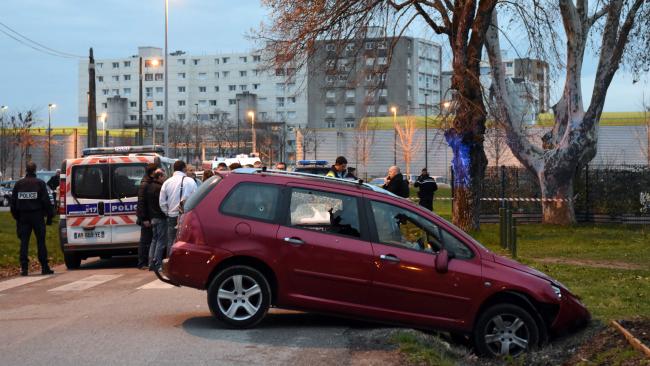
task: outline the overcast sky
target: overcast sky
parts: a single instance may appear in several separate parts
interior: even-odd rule
[[[137,53],[137,46],[164,46],[164,0],[47,0],[2,0],[0,21],[31,39],[56,50],[87,57],[89,47],[93,47],[96,59],[129,56]],[[0,105],[8,105],[14,111],[34,108],[39,118],[46,124],[48,103],[56,103],[57,107],[53,114],[53,125],[58,126],[75,126],[78,119],[78,60],[53,56],[38,52],[0,33]],[[253,44],[244,35],[267,19],[267,12],[257,0],[170,0],[169,50],[184,50],[190,54],[208,54],[243,51],[253,48]],[[640,111],[644,90],[647,101],[650,95],[647,79],[633,85],[630,75],[620,70],[610,87],[604,111]],[[583,86],[587,103],[592,87],[596,61],[593,55],[588,55],[583,73]],[[410,32],[412,36],[426,36],[430,33],[417,27]]]

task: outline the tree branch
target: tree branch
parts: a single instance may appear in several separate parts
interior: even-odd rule
[[[414,2],[413,4],[417,11],[423,18],[428,25],[438,34],[446,34],[451,36],[450,29],[444,26],[440,26],[437,24],[435,22],[422,7],[418,2]]]

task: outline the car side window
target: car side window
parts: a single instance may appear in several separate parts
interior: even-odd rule
[[[317,231],[354,237],[360,237],[361,235],[357,199],[356,197],[339,194],[296,188],[291,191],[290,211],[289,220],[291,226]]]
[[[432,253],[438,252],[442,246],[441,244],[439,228],[435,224],[408,210],[378,201],[371,201],[371,208],[377,230],[377,234],[379,242],[390,245],[400,246],[409,249]]]
[[[111,193],[112,198],[116,198],[137,197],[140,184],[142,179],[145,174],[145,164],[128,164],[126,165],[111,165],[112,175],[112,179],[113,179],[111,188],[112,194]]]
[[[441,230],[443,242],[445,247],[449,253],[453,253],[454,258],[461,259],[470,259],[474,257],[473,251],[462,242],[454,236],[445,230]]]
[[[221,206],[221,213],[266,221],[273,221],[276,216],[280,195],[280,187],[275,185],[265,184],[241,183],[234,187]]]

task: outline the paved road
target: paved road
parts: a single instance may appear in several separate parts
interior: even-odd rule
[[[84,262],[81,270],[66,272],[63,267],[56,267],[57,274],[53,276],[33,276],[8,279],[0,281],[0,365],[181,365],[385,365],[399,362],[394,352],[383,350],[384,346],[373,346],[372,338],[384,331],[376,325],[310,314],[273,309],[259,328],[244,331],[226,329],[211,317],[206,301],[206,292],[185,288],[174,288],[156,280],[152,273],[133,268],[135,263],[132,258],[118,258],[109,260],[91,260]]]

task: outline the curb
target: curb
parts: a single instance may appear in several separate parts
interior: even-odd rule
[[[650,349],[623,327],[616,321],[612,320],[610,324],[621,333],[623,334],[628,341],[632,347],[640,351],[646,355],[646,357],[650,358]]]

